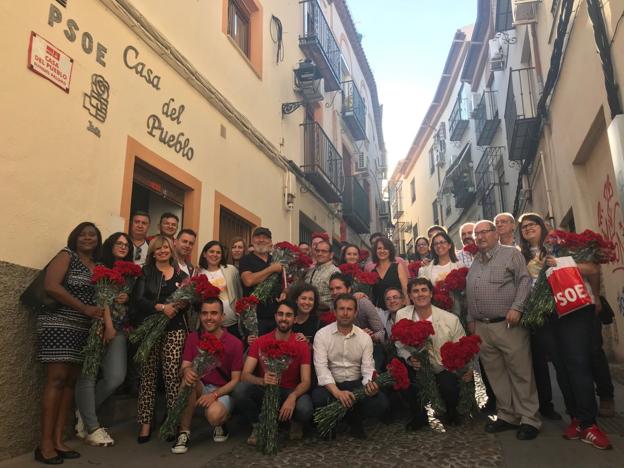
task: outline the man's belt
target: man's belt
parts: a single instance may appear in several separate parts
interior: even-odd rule
[[[481,318],[475,319],[478,321],[484,323],[498,323],[506,320],[506,317],[497,317],[493,318]]]

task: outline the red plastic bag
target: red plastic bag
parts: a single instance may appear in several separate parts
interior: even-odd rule
[[[547,280],[552,290],[553,296],[555,300],[555,307],[559,317],[563,316],[587,306],[593,304],[593,299],[584,282],[580,272],[575,262],[572,257],[562,257],[557,259],[557,266],[549,268],[546,272]]]

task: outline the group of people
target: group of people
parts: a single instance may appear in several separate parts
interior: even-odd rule
[[[600,325],[595,313],[600,303],[551,322],[532,333],[518,325],[528,294],[543,264],[557,264],[542,246],[548,229],[540,216],[530,213],[519,218],[516,245],[514,217],[504,212],[494,219],[464,224],[460,231],[462,245],[476,245],[476,249],[456,249],[444,226],[431,226],[427,236],[416,239],[416,252],[422,264],[418,277],[411,278],[406,261],[396,255],[394,244],[380,233],[371,235],[371,260],[363,261],[359,246],[345,243],[336,262],[328,234],[315,232],[309,244],[301,242],[298,249],[310,255],[314,262],[301,281],[286,286],[279,281],[267,301],[257,304],[258,336],[245,336],[234,307],[239,298],[252,294],[257,285],[285,268],[271,257],[273,241],[270,229],[258,226],[252,233],[250,247],[239,237],[226,246],[214,239],[202,247],[197,266],[190,259],[198,235],[191,229],[179,229],[179,218],[171,212],[161,215],[156,236],[148,237],[152,220],[147,212],[136,212],[131,216],[129,233],[116,232],[104,240],[95,223],[82,222],[69,235],[67,245],[46,266],[44,289],[58,306],[38,313],[38,357],[47,367],[43,393],[41,440],[34,457],[45,464],[58,464],[81,455],[67,446],[62,435],[71,409],[76,404],[76,434],[91,446],[112,446],[115,440],[99,422],[97,409],[125,381],[129,361],[128,331],[156,313],[169,317],[166,331],[138,372],[138,444],[151,439],[159,373],[164,381],[167,409],[173,406],[181,386],[194,386],[171,450],[177,454],[187,452],[194,412],[201,408],[217,442],[228,440],[227,422],[234,411],[251,424],[248,444],[256,444],[256,424],[266,385],[279,385],[281,398],[279,420],[289,424],[288,435],[295,440],[312,429],[313,410],[336,400],[350,410],[346,419],[352,436],[366,438],[362,421],[370,417],[388,418],[392,404],[407,405],[411,415],[407,428],[414,431],[428,424],[426,413],[416,382],[421,363],[390,342],[392,326],[400,319],[431,321],[435,332],[430,355],[440,393],[447,409],[443,424],[457,424],[461,419],[455,410],[459,396],[459,379],[473,379],[472,371],[459,377],[441,367],[440,348],[443,343],[460,339],[467,332],[481,336],[480,368],[488,389],[489,403],[498,417],[486,425],[487,433],[515,429],[519,440],[536,438],[540,425],[539,413],[554,420],[562,417],[552,408],[548,361],[553,363],[571,422],[563,437],[586,441],[599,448],[610,448],[608,440],[596,425],[597,409],[594,378],[599,389],[603,414],[613,413],[613,390],[600,339]],[[112,267],[116,260],[134,261],[143,268],[131,291],[115,297],[116,307],[127,312],[121,317],[96,304],[91,276],[96,264]],[[457,315],[432,306],[434,284],[455,268],[470,267],[467,279],[467,331]],[[105,351],[97,379],[80,374],[83,352],[92,319],[103,319]],[[409,367],[411,386],[400,395],[399,402],[373,382],[373,373],[383,371],[387,362],[398,355]],[[298,352],[281,376],[264,371],[259,353],[263,342],[273,339],[290,341]],[[166,301],[185,278],[204,274],[220,293],[198,305]],[[222,342],[226,353],[218,366],[204,375],[198,375],[192,365],[201,336],[209,332]],[[378,279],[370,295],[353,291],[352,277],[343,274],[335,264],[360,263],[365,271],[377,271]],[[597,299],[600,289],[598,264],[578,265]],[[353,391],[363,386],[368,397],[356,403]],[[321,317],[333,312],[334,321],[323,323]]]

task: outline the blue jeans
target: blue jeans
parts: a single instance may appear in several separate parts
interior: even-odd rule
[[[257,422],[261,410],[265,387],[245,382],[239,382],[235,388],[233,394],[234,404],[244,418],[249,422],[253,423]],[[313,410],[312,400],[308,394],[304,394],[297,399],[295,409],[293,415],[293,420],[303,424],[307,424],[312,420]],[[280,387],[280,404],[283,403],[293,390],[288,388]]]
[[[76,404],[84,423],[86,430],[90,433],[97,429],[100,425],[97,417],[96,410],[124,381],[126,375],[127,359],[127,338],[123,332],[118,332],[116,336],[110,341],[106,348],[101,364],[102,378],[96,383],[96,379],[81,375],[77,382],[75,392]]]

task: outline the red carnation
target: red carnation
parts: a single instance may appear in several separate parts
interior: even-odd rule
[[[112,269],[106,267],[102,265],[99,265],[94,268],[91,279],[91,283],[95,284],[102,281],[106,281],[112,283],[120,285],[124,285],[125,281],[122,275],[119,271]]]
[[[361,249],[359,255],[359,262],[362,263],[366,262],[368,259],[370,255],[370,254],[367,250]]]
[[[422,261],[420,261],[409,262],[408,267],[409,277],[412,278],[418,277],[419,273],[419,271],[422,265]]]
[[[301,252],[299,252],[295,261],[296,265],[298,268],[307,269],[311,267],[313,263],[313,259],[309,256]]]
[[[203,333],[198,344],[198,348],[210,354],[216,358],[220,360],[224,354],[225,350],[223,343],[216,337],[210,333]]]
[[[235,309],[236,313],[241,314],[252,308],[255,308],[259,304],[259,300],[253,295],[249,295],[251,296],[246,296],[236,301],[235,305]]]
[[[391,334],[391,339],[394,341],[398,341],[404,345],[416,348],[420,348],[430,336],[435,334],[435,333],[432,323],[426,320],[414,321],[407,319],[401,319],[392,327]]]
[[[462,250],[474,256],[475,255],[477,254],[478,250],[478,246],[474,243],[470,243],[466,245],[465,245]]]
[[[311,235],[311,239],[317,238],[321,238],[326,241],[329,241],[329,234],[326,232],[313,232]]]
[[[114,262],[114,270],[117,270],[121,275],[129,277],[139,277],[142,273],[142,268],[138,265],[133,262],[119,260]]]
[[[437,307],[444,310],[448,311],[452,311],[454,303],[453,299],[446,293],[433,294],[432,300],[432,304]]]
[[[478,335],[464,336],[457,342],[450,341],[446,343],[441,347],[440,351],[442,363],[446,370],[453,372],[464,369],[474,358],[479,351],[481,340]]]
[[[446,287],[449,291],[457,291],[457,292],[465,290],[466,286],[466,279],[469,269],[465,267],[460,268],[452,270],[444,279],[444,283]]]
[[[354,277],[359,273],[362,271],[360,267],[357,263],[345,263],[338,266],[341,272],[345,275],[349,276]]]
[[[276,249],[288,250],[294,254],[298,254],[300,251],[298,247],[293,244],[286,241],[282,241],[275,244],[274,247]]]
[[[374,285],[380,280],[379,274],[375,271],[369,272],[360,271],[356,273],[354,278],[358,283],[370,286]]]
[[[296,350],[294,347],[289,341],[279,340],[273,338],[263,343],[260,347],[260,351],[263,356],[269,359],[294,358],[296,355]]]
[[[328,311],[324,312],[319,315],[319,319],[324,325],[328,325],[336,321],[336,316],[334,312],[332,311]]]
[[[220,289],[209,282],[206,276],[202,274],[202,275],[195,276],[189,279],[188,282],[194,286],[195,294],[199,296],[199,300],[205,300],[209,298],[218,298],[220,294]]]
[[[396,390],[403,390],[409,388],[410,384],[407,368],[405,366],[401,361],[394,357],[388,365],[387,364],[387,369],[390,373],[394,382],[393,387]]]

